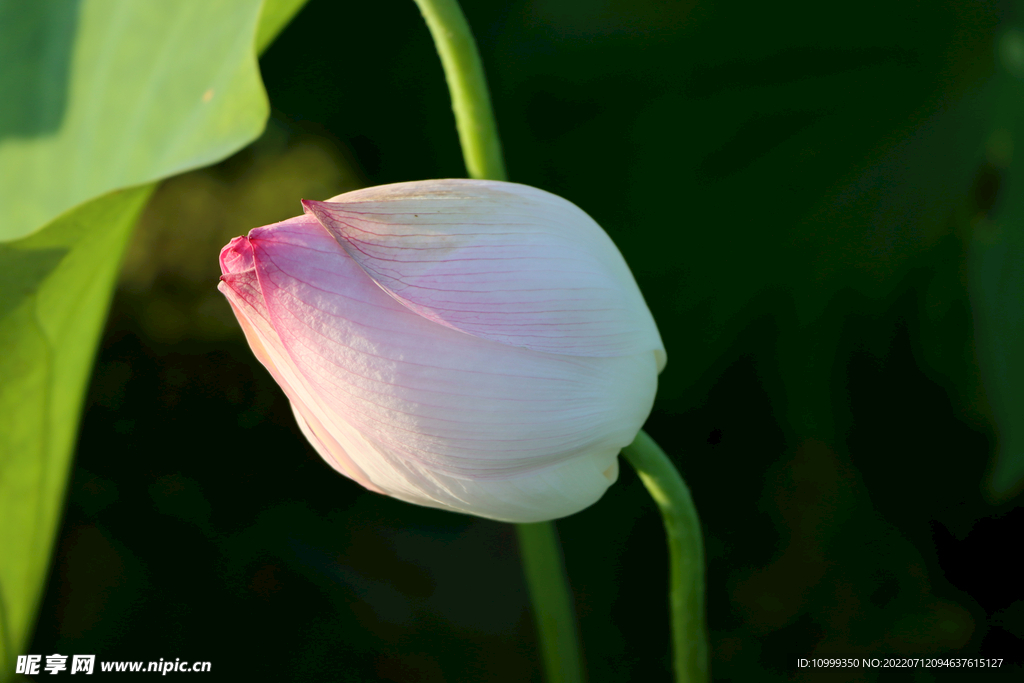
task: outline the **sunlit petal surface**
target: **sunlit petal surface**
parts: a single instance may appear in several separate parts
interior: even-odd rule
[[[303,433],[329,464],[364,487],[415,503],[516,522],[530,522],[566,516],[595,502],[617,478],[617,454],[635,435],[651,410],[657,381],[657,334],[634,334],[629,353],[612,356],[596,353],[597,346],[568,341],[558,354],[500,341],[446,324],[388,292],[312,214],[252,230],[248,237],[236,238],[222,251],[222,291],[227,295],[255,353],[287,393]],[[487,319],[500,320],[497,303]],[[631,338],[623,332],[615,344]]]
[[[314,214],[373,279],[397,299],[430,320],[487,339],[549,353],[601,357],[656,351],[663,366],[664,348],[652,318],[626,264],[606,233],[583,211],[565,199],[531,187],[509,183],[456,179],[402,183],[364,189],[335,197],[328,202],[303,202],[308,213]]]

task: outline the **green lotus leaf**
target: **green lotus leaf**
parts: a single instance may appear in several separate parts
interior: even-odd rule
[[[57,527],[84,393],[121,259],[131,231],[158,179],[218,161],[255,139],[264,128],[269,109],[256,58],[301,7],[303,0],[177,0],[173,2],[132,2],[117,0],[0,0],[0,425],[0,651],[0,681],[14,675],[14,660],[27,644]]]

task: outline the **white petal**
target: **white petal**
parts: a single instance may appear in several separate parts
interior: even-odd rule
[[[666,355],[654,321],[624,260],[606,233],[582,210],[558,196],[519,184],[472,180],[428,180],[375,187],[340,195],[327,202],[303,202],[308,213],[316,216],[361,267],[390,295],[427,319],[482,338],[544,352],[579,356],[608,357],[654,352],[662,369]]]
[[[400,305],[376,286],[321,227],[294,220],[250,232],[259,284],[277,343],[265,345],[298,411],[314,415],[324,433],[313,444],[332,453],[331,439],[376,488],[409,501],[514,521],[534,521],[569,514],[595,501],[612,482],[602,473],[612,467],[619,449],[630,442],[650,411],[656,385],[656,364],[651,351],[620,358],[577,357],[535,352],[475,337],[438,325]]]

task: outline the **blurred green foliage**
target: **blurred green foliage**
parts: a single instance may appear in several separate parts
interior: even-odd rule
[[[13,676],[15,655],[24,651],[46,574],[58,522],[83,395],[125,244],[155,180],[219,160],[260,134],[267,116],[266,96],[257,70],[255,45],[262,2],[253,0],[225,3],[184,2],[167,5],[74,0],[0,4],[0,260],[4,272],[0,292],[0,549],[0,679]],[[258,34],[264,47],[301,5],[293,0],[274,1]]]
[[[126,254],[121,281],[121,296],[134,307],[136,319],[148,338],[167,344],[189,339],[215,340],[240,339],[240,327],[222,295],[209,285],[220,277],[218,251],[234,236],[247,233],[253,226],[269,224],[291,217],[301,208],[296,198],[313,197],[326,198],[364,186],[365,182],[328,141],[313,135],[291,136],[274,120],[259,141],[223,164],[170,179],[160,186],[144,213]]]
[[[4,211],[0,225],[0,239],[11,240],[35,231],[66,210],[109,191],[159,179],[221,159],[257,137],[265,124],[267,106],[253,50],[260,1],[222,3],[183,2],[171,7],[93,0],[49,0],[37,3],[4,2],[1,7],[3,28],[0,50],[4,64],[4,106],[0,113],[0,204]]]
[[[1024,634],[1019,563],[1011,549],[1021,530],[1021,270],[1020,142],[1024,96],[1024,17],[1017,2],[874,0],[860,4],[519,0],[462,3],[482,51],[512,180],[544,188],[576,202],[608,230],[630,263],[663,333],[670,357],[648,431],[677,459],[705,523],[713,675],[721,681],[817,680],[794,665],[796,656],[912,654],[1013,657]],[[217,251],[227,237],[298,212],[299,196],[322,198],[365,184],[465,175],[441,67],[413,3],[359,4],[311,1],[260,61],[274,122],[262,140],[222,165],[170,181],[155,194],[132,246],[90,394],[60,547],[32,650],[203,658],[250,675],[290,680],[539,680],[539,668],[511,531],[503,525],[420,509],[366,493],[331,473],[302,439],[281,394],[251,356],[215,289]],[[621,481],[593,508],[559,522],[592,681],[661,680],[669,670],[663,539],[657,513],[633,474],[625,470]],[[883,672],[837,672],[827,680],[897,680]],[[963,680],[962,672],[917,671],[912,680]],[[1006,679],[1021,675],[1008,661]]]
[[[0,432],[3,449],[0,495],[0,545],[4,550],[0,564],[0,601],[3,677],[12,675],[15,655],[21,654],[30,634],[58,523],[83,393],[116,277],[120,253],[133,225],[152,188],[145,186],[103,196],[50,223],[45,230],[10,244],[0,244],[0,266],[3,270],[4,311],[0,323],[0,378]]]

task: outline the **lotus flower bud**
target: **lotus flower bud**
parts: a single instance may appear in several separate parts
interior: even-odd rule
[[[221,252],[221,290],[227,297],[253,350],[287,394],[301,430],[324,459],[338,471],[368,489],[414,503],[512,522],[536,522],[570,515],[594,503],[618,477],[618,451],[631,442],[649,415],[666,355],[655,323],[623,258],[605,232],[576,205],[546,192],[519,184],[473,180],[431,180],[374,187],[343,194],[324,202],[304,201],[305,214],[234,238]]]

